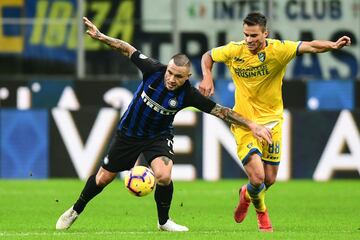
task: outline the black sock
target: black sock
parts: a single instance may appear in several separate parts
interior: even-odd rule
[[[79,214],[83,211],[87,203],[98,194],[102,191],[104,187],[97,186],[96,183],[96,175],[93,175],[88,178],[88,179],[85,186],[82,191],[77,201],[74,205],[73,209]]]
[[[266,190],[268,190],[272,184],[269,184],[265,183]]]
[[[154,196],[156,201],[157,209],[159,224],[162,225],[166,223],[166,222],[169,218],[169,212],[172,199],[173,191],[173,185],[172,180],[169,185],[165,186],[162,186],[157,184]]]

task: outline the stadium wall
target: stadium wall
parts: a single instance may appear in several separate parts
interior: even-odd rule
[[[60,1],[50,0],[14,0],[12,1],[0,1],[0,80],[3,76],[16,78],[23,77],[30,78],[41,75],[60,75],[74,76],[78,73],[79,57],[84,63],[86,76],[102,76],[131,79],[138,74],[137,69],[124,57],[99,42],[93,40],[85,34],[77,34],[78,29],[81,29],[82,23],[78,17],[78,3],[84,2],[84,15],[93,21],[103,33],[113,37],[122,39],[130,43],[147,55],[166,63],[175,52],[183,52],[189,56],[193,64],[193,75],[196,79],[201,77],[200,61],[202,54],[211,48],[225,44],[230,41],[242,41],[242,19],[251,11],[261,11],[269,17],[269,25],[270,37],[283,40],[304,41],[316,39],[335,40],[344,34],[352,38],[351,46],[335,52],[298,56],[288,67],[286,74],[287,80],[306,79],[360,79],[360,53],[358,43],[360,36],[360,4],[358,0],[315,0],[311,1],[299,0],[194,0],[157,0],[156,2],[145,0],[95,0],[87,1],[65,0]],[[230,76],[224,65],[217,65],[214,69],[214,75],[218,78],[229,78]],[[78,51],[80,40],[83,44],[83,49]]]
[[[63,80],[43,81],[3,81],[0,93],[0,178],[32,178],[36,179],[74,177],[85,179],[96,170],[104,156],[106,149],[120,117],[130,101],[138,83],[137,81],[67,81]],[[306,178],[322,181],[334,178],[359,178],[360,168],[360,136],[359,132],[360,118],[356,82],[339,81],[329,85],[316,82],[301,82],[284,83],[284,98],[286,109],[284,116],[283,147],[282,162],[278,176],[279,180]],[[175,121],[175,142],[174,146],[176,154],[174,172],[174,179],[191,180],[196,179],[215,180],[227,178],[243,178],[245,175],[237,159],[235,142],[227,125],[222,121],[212,116],[194,111],[186,110],[177,115]],[[233,90],[231,81],[220,80],[215,83],[219,83],[214,100],[231,107],[233,99],[222,96],[233,96]]]

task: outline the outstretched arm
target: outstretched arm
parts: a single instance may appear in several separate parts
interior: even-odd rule
[[[270,130],[264,126],[256,124],[256,123],[249,120],[245,118],[231,109],[226,107],[224,107],[218,104],[217,103],[210,113],[211,114],[224,120],[229,123],[244,126],[250,129],[255,137],[260,141],[264,140],[268,142],[270,145],[272,142],[272,135]]]
[[[113,48],[118,50],[124,55],[128,57],[132,57],[131,56],[137,49],[128,43],[119,39],[116,39],[108,36],[100,32],[96,26],[88,19],[85,17],[83,17],[84,24],[86,25],[88,30],[85,32],[94,39],[98,40],[108,45]]]
[[[341,36],[336,42],[323,40],[304,41],[300,46],[299,49],[299,53],[320,53],[343,48],[345,46],[349,46],[351,43],[351,39],[347,36]]]
[[[212,96],[214,93],[214,85],[212,75],[213,59],[212,61],[211,52],[209,51],[205,53],[204,53],[201,60],[201,65],[203,77],[203,79],[200,83],[199,88],[200,93],[204,95],[205,96]]]

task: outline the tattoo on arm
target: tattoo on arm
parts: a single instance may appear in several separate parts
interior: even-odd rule
[[[249,123],[251,123],[251,121],[245,118],[231,109],[226,107],[224,107],[218,104],[216,104],[216,105],[212,110],[210,113],[211,114],[222,119],[231,124],[235,124],[244,126],[249,127]]]
[[[161,159],[164,163],[165,165],[169,165],[169,162],[172,161],[171,159],[165,156],[162,156]]]
[[[100,39],[101,35],[101,32],[98,30],[97,29],[96,33],[95,33],[97,38]]]
[[[119,39],[117,39],[104,35],[101,38],[101,34],[98,30],[96,33],[96,34],[99,38],[102,41],[111,47],[115,49],[117,49],[124,55],[128,57],[129,57],[133,54],[132,53],[136,51],[136,50],[133,46],[126,42]]]

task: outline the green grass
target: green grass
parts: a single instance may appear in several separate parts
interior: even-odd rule
[[[177,233],[159,232],[156,228],[156,213],[153,195],[141,198],[131,196],[125,189],[121,181],[115,181],[90,203],[71,229],[64,231],[55,231],[54,227],[58,217],[73,204],[85,183],[78,180],[18,181],[0,180],[0,239],[143,239],[189,239],[193,240],[200,239],[212,240],[227,239],[317,239],[360,239],[360,180],[333,181],[325,183],[317,183],[310,181],[293,181],[275,184],[267,193],[267,204],[274,228],[275,233],[258,233],[257,228],[256,217],[252,206],[246,220],[241,224],[236,224],[232,219],[233,210],[238,200],[238,188],[246,181],[243,179],[236,181],[205,182],[201,181],[189,182],[174,182],[175,192],[170,216],[179,223],[189,227],[190,231],[186,233]]]

